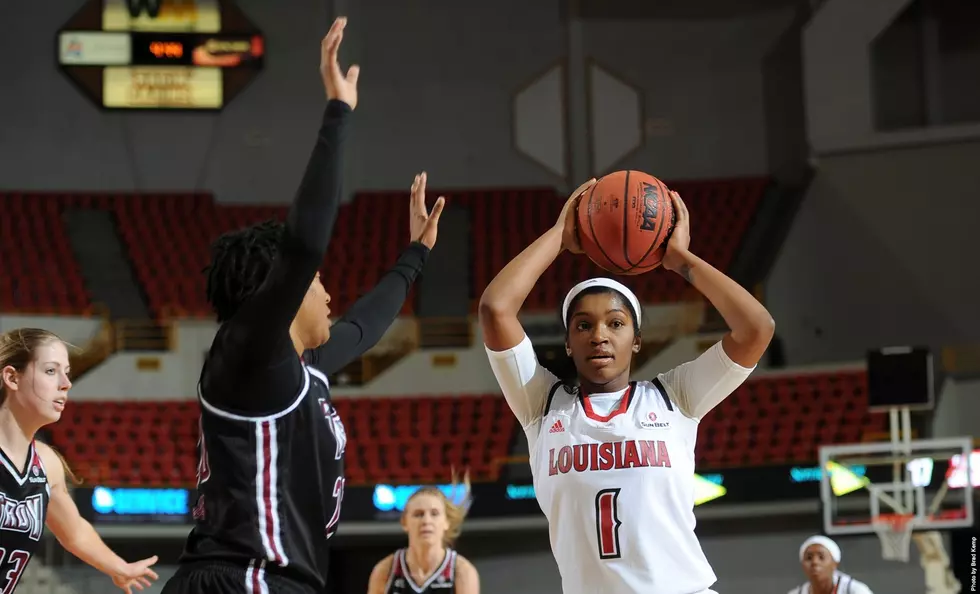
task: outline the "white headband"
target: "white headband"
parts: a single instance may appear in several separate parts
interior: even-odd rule
[[[576,285],[569,291],[564,300],[562,310],[562,321],[567,329],[568,311],[572,302],[578,294],[587,289],[594,287],[605,287],[616,291],[622,294],[630,303],[636,315],[636,323],[639,328],[641,321],[641,310],[639,302],[637,298],[632,291],[622,284],[612,279],[606,278],[598,277],[581,282]]]
[[[815,544],[820,545],[827,549],[835,563],[840,563],[841,559],[841,551],[839,546],[831,539],[825,536],[819,535],[815,535],[805,540],[800,549],[799,555],[801,563],[803,561],[807,548]]]

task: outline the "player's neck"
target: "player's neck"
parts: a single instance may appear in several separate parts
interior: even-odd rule
[[[10,460],[17,465],[17,470],[23,470],[20,466],[26,458],[32,440],[38,428],[26,427],[19,422],[8,406],[1,406],[0,411],[0,447]]]
[[[628,371],[620,376],[604,384],[593,384],[584,378],[580,377],[579,382],[581,392],[586,395],[599,394],[607,394],[619,392],[625,390],[629,384],[629,374]]]
[[[444,547],[440,545],[431,546],[426,544],[420,544],[413,547],[409,547],[407,553],[409,568],[420,575],[427,577],[437,570],[445,559],[446,551]]]
[[[832,594],[835,586],[833,575],[831,575],[818,581],[810,580],[810,594]]]

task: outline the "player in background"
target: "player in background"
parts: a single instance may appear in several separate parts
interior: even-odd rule
[[[841,551],[836,542],[826,536],[811,536],[801,545],[799,553],[800,561],[804,572],[808,579],[806,583],[790,591],[789,594],[872,594],[870,588],[865,584],[842,572],[837,569],[841,559]]]
[[[195,521],[177,571],[164,589],[164,594],[323,593],[327,582],[330,540],[339,520],[344,492],[345,429],[331,401],[328,377],[377,343],[398,314],[436,239],[438,219],[445,201],[440,197],[430,215],[425,206],[425,174],[416,177],[409,203],[411,242],[390,271],[331,328],[329,298],[319,276],[341,198],[342,151],[351,113],[357,105],[357,66],[342,74],[337,57],[347,19],[338,18],[321,44],[321,73],[328,101],[313,151],[285,224],[263,223],[222,236],[213,245],[206,292],[220,324],[204,364],[198,386],[202,415]]]
[[[671,193],[677,217],[662,266],[680,275],[700,291],[723,316],[731,331],[696,359],[645,381],[630,382],[631,359],[640,350],[642,314],[639,301],[627,287],[609,279],[593,279],[574,286],[562,304],[562,320],[566,329],[566,349],[577,369],[578,386],[565,386],[539,363],[517,315],[540,276],[564,249],[581,252],[576,240],[575,213],[577,198],[596,182],[591,180],[572,193],[555,225],[510,262],[493,280],[482,295],[479,312],[488,358],[507,402],[527,434],[535,494],[549,522],[552,549],[561,574],[564,593],[643,594],[694,594],[707,592],[716,579],[694,533],[694,450],[699,420],[745,380],[766,350],[775,328],[769,312],[744,288],[689,251],[689,212],[678,195]]]
[[[451,548],[460,533],[470,501],[470,484],[468,474],[463,480],[464,496],[459,504],[454,503],[458,485],[454,477],[453,501],[438,487],[423,487],[411,495],[402,514],[401,524],[408,536],[408,547],[400,549],[385,558],[375,566],[370,576],[367,594],[479,594],[479,575],[474,565]]]
[[[63,341],[50,331],[33,328],[20,328],[0,334],[0,463],[3,467],[0,471],[0,593],[12,594],[39,544],[45,524],[65,549],[86,563],[109,576],[115,585],[128,593],[148,587],[158,576],[151,568],[157,561],[157,556],[132,563],[127,562],[115,554],[102,540],[91,524],[81,517],[66,485],[67,478],[74,478],[62,459],[51,447],[34,439],[38,430],[59,420],[66,405],[71,384],[68,351]]]

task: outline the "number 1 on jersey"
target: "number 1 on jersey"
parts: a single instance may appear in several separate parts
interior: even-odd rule
[[[596,496],[595,504],[597,539],[600,559],[615,559],[621,557],[619,534],[619,529],[622,523],[618,515],[618,498],[621,489],[617,488],[599,490]]]

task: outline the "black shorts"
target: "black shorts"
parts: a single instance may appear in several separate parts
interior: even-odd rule
[[[257,561],[246,567],[223,561],[201,561],[181,566],[164,587],[161,594],[322,594],[310,584],[267,572]]]

